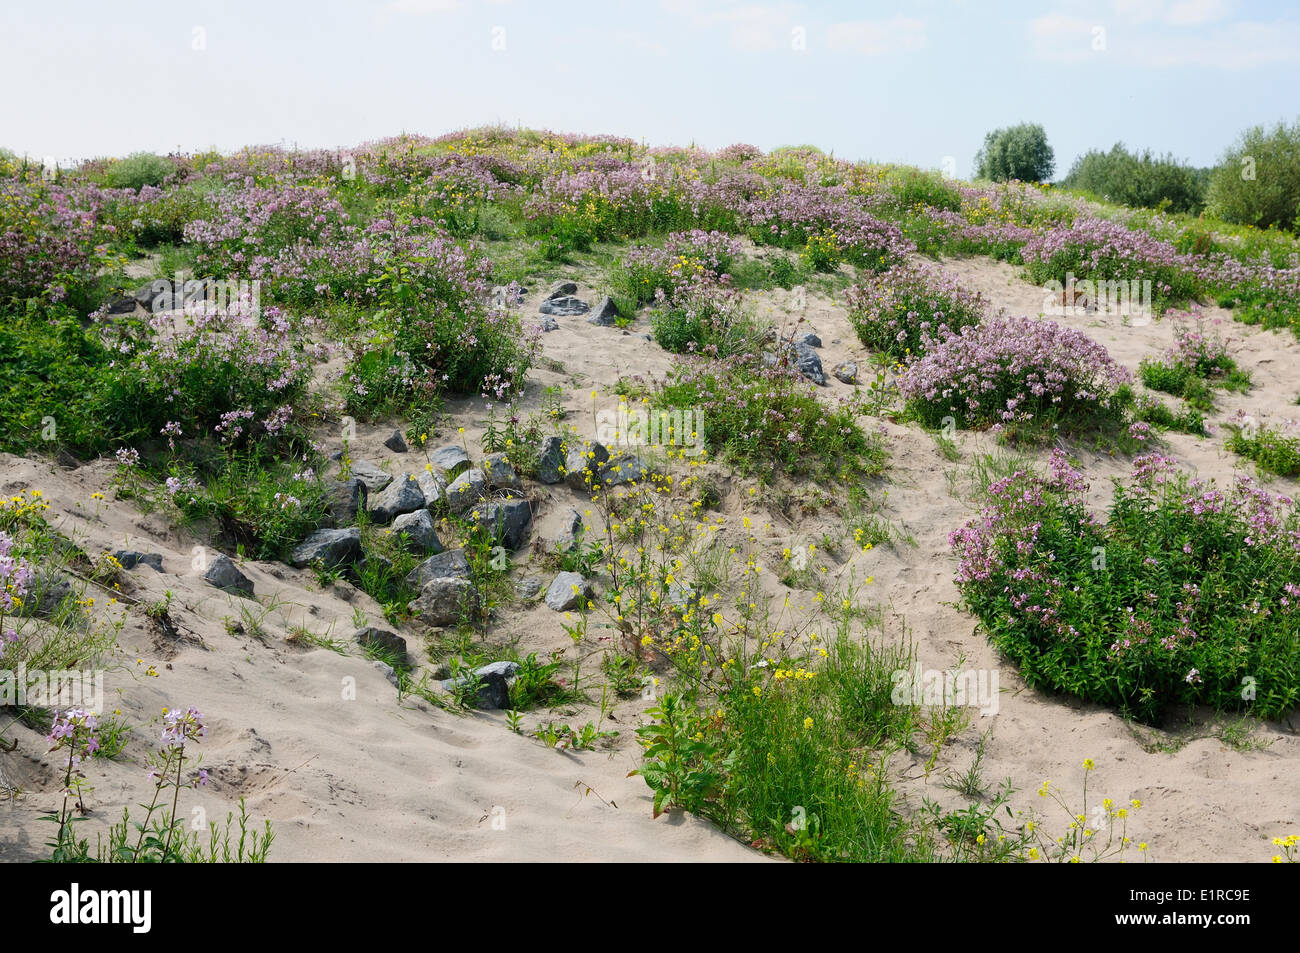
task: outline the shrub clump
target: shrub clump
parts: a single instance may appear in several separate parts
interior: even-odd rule
[[[925,356],[911,365],[899,378],[899,387],[913,414],[927,426],[938,426],[950,415],[958,425],[978,429],[989,427],[1021,437],[1043,437],[1059,429],[1083,429],[1121,417],[1131,373],[1112,360],[1104,347],[1078,331],[1053,322],[1015,316],[968,326],[927,343]]]
[[[1174,460],[1154,453],[1136,458],[1128,484],[1116,480],[1115,497],[1106,520],[1090,512],[1083,499],[1088,486],[1059,451],[1054,451],[1046,478],[1021,471],[991,485],[981,514],[949,537],[959,563],[957,584],[968,606],[980,618],[991,642],[1014,661],[1029,684],[1106,705],[1151,724],[1171,705],[1207,705],[1219,711],[1249,711],[1261,718],[1279,718],[1294,709],[1300,692],[1294,673],[1300,662],[1300,515],[1291,499],[1269,494],[1241,475],[1227,491],[1178,471]]]
[[[946,331],[955,332],[980,322],[987,305],[980,294],[963,289],[954,277],[934,266],[901,264],[851,287],[846,292],[850,320],[863,344],[900,361],[923,354],[927,341],[939,337]]]

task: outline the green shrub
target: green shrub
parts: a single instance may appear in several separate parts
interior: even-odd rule
[[[1267,426],[1255,426],[1231,425],[1233,433],[1227,442],[1228,449],[1237,454],[1252,459],[1261,470],[1285,477],[1300,477],[1300,437],[1287,435],[1281,431]]]
[[[1084,191],[1110,202],[1131,206],[1157,208],[1177,213],[1183,212],[1198,213],[1204,205],[1204,188],[1197,170],[1178,162],[1171,156],[1153,156],[1148,150],[1140,154],[1130,152],[1118,142],[1109,152],[1091,151],[1078,158],[1061,184],[1066,188]]]
[[[1278,227],[1294,231],[1300,228],[1300,119],[1290,125],[1280,123],[1271,130],[1258,125],[1244,131],[1236,144],[1229,148],[1211,175],[1208,189],[1207,206],[1211,214],[1230,222],[1263,228]]]
[[[175,170],[173,164],[165,158],[151,153],[140,152],[114,162],[105,172],[105,185],[114,188],[127,188],[138,190],[145,185],[158,186]]]
[[[1046,478],[1020,471],[991,485],[983,512],[950,537],[959,560],[958,587],[994,645],[1016,663],[1028,684],[1106,705],[1152,724],[1172,705],[1206,705],[1220,711],[1246,711],[1267,719],[1286,717],[1300,699],[1300,683],[1293,676],[1300,662],[1300,557],[1294,544],[1300,521],[1295,505],[1241,480],[1226,490],[1188,476],[1170,459],[1154,454],[1135,459],[1132,481],[1118,484],[1107,518],[1094,517],[1085,503],[1087,484],[1057,450]]]

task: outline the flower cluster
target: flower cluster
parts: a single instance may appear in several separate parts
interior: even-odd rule
[[[984,324],[972,325],[925,342],[926,353],[899,377],[899,388],[921,420],[934,427],[950,416],[963,426],[1026,429],[1054,429],[1061,425],[1083,426],[1117,412],[1117,390],[1131,380],[1131,373],[1111,359],[1104,347],[1078,331],[1053,322],[1023,317],[998,318]]]
[[[901,361],[921,356],[928,341],[940,338],[948,331],[956,332],[966,326],[979,323],[987,307],[981,295],[962,288],[954,276],[935,266],[901,264],[850,288],[846,292],[850,320],[863,344]]]

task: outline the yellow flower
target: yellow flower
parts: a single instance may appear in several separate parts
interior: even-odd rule
[[[814,720],[810,717],[806,717],[803,722],[804,730],[810,730],[814,724]]]
[[[1083,762],[1083,767],[1086,771],[1090,771],[1095,768],[1095,764],[1094,760],[1090,758],[1086,758]]]

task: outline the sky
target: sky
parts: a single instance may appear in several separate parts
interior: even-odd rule
[[[987,131],[1024,121],[1042,123],[1056,152],[1058,179],[1081,152],[1122,143],[1210,166],[1245,127],[1300,119],[1300,5],[1279,0],[1064,0],[1055,4],[960,0],[801,3],[754,0],[317,0],[309,3],[237,0],[44,0],[0,0],[0,61],[6,92],[0,100],[0,147],[59,162],[100,156],[275,144],[336,148],[407,132],[431,135],[491,123],[626,136],[655,145],[813,144],[842,158],[901,162],[966,176]]]

